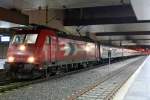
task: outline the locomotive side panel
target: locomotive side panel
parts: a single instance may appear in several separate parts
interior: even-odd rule
[[[77,62],[90,60],[94,60],[98,59],[96,57],[96,48],[94,43],[90,43],[82,41],[73,40],[64,38],[58,38],[58,45],[57,60],[59,62],[64,63]]]
[[[57,37],[55,36],[55,32],[53,31],[45,30],[41,30],[39,36],[37,43],[38,51],[39,59],[40,63],[42,63],[49,62],[47,63],[51,62],[55,62],[56,60],[56,55],[55,55],[57,44]]]

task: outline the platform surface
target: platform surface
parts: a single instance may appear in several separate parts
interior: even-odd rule
[[[140,59],[132,63],[126,65],[126,67],[125,67],[116,74],[112,75],[113,76],[109,78],[103,82],[100,82],[100,84],[98,84],[93,88],[86,92],[84,92],[80,95],[78,96],[77,100],[112,100],[113,96],[114,93],[127,81],[130,76],[132,76],[132,75],[139,67],[143,62],[146,59]]]
[[[131,85],[123,100],[150,100],[150,55],[145,61],[145,62],[142,67],[137,76]]]

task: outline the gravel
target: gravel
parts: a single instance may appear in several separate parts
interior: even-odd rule
[[[79,90],[79,89],[83,89],[83,88],[88,86],[96,82],[96,81],[101,79],[109,73],[107,72],[112,72],[119,69],[124,66],[137,60],[144,59],[146,58],[144,57],[140,57],[136,58],[130,59],[124,61],[112,64],[110,66],[108,65],[100,67],[90,70],[82,72],[77,73],[59,78],[46,81],[46,82],[39,83],[27,86],[26,87],[17,89],[13,91],[9,91],[6,93],[4,93],[0,94],[0,100],[64,100],[73,93]]]

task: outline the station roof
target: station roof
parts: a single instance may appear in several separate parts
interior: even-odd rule
[[[90,7],[103,6],[114,5],[118,5],[122,4],[122,1],[126,4],[130,3],[129,2],[129,0],[4,0],[0,0],[1,4],[0,2],[0,6],[4,7],[5,8],[11,8],[13,7],[24,10],[26,9],[30,10],[34,9],[38,9],[39,6],[45,8],[46,5],[50,8],[64,9],[65,8],[77,8]]]
[[[113,16],[111,13],[105,16],[101,16],[104,17],[99,20],[106,19],[104,20],[105,24],[100,22],[100,24],[96,23],[98,20],[91,24],[90,22],[88,26],[88,22],[91,19],[88,19],[87,24],[81,25],[83,24],[79,25],[70,24],[70,26],[65,26],[65,30],[66,29],[70,32],[75,33],[75,35],[78,35],[77,29],[79,29],[80,33],[84,36],[87,32],[88,33],[96,35],[96,39],[102,42],[107,43],[112,43],[112,44],[132,47],[137,46],[141,47],[150,48],[150,22],[150,18],[146,17],[148,21],[144,20],[144,19],[138,16],[141,14],[138,9],[143,9],[135,5],[144,4],[146,4],[145,5],[150,3],[150,1],[146,0],[0,0],[0,7],[6,8],[8,9],[15,8],[21,10],[21,11],[26,10],[33,10],[41,8],[41,9],[45,9],[47,5],[49,9],[53,8],[54,9],[62,9],[62,10],[79,8],[79,10],[83,11],[83,10],[80,9],[86,9],[85,12],[89,11],[85,8],[89,7],[96,10],[98,10],[94,12],[99,12],[97,7],[105,7],[107,8],[113,6],[113,7],[122,6],[126,6],[124,5],[131,6],[132,11],[131,12],[129,8],[129,13],[125,13],[123,15],[125,16],[120,16],[123,14],[121,13],[117,16]],[[110,18],[110,22],[108,22],[106,18]],[[138,18],[140,18],[145,21],[142,21],[138,19]],[[111,22],[111,20],[115,20],[116,21]],[[89,16],[90,14],[91,13],[86,14]],[[93,18],[93,16],[92,16],[88,18]],[[121,22],[122,23],[117,23],[117,22]],[[143,1],[143,3],[139,2]],[[119,11],[119,12],[123,12],[123,11]],[[102,12],[102,14],[100,16],[104,14]],[[141,21],[140,23],[137,21]],[[124,11],[124,13],[125,12],[128,10]],[[111,9],[110,12],[112,12]],[[143,7],[142,5],[140,6]],[[121,19],[124,18],[123,20]]]

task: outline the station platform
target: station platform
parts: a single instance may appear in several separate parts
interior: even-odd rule
[[[72,96],[70,100],[111,100],[115,97],[114,96],[116,93],[123,85],[134,73],[138,68],[139,70],[141,63],[142,65],[145,59],[141,58],[136,61],[126,65],[123,70],[118,71],[118,73],[117,74],[111,73],[112,75],[105,80],[106,81],[100,82],[99,82],[91,87],[86,91],[80,92],[80,95]],[[117,96],[119,97],[115,100],[121,100],[120,97],[120,95]],[[138,99],[133,99],[136,100]]]
[[[122,87],[117,93],[113,100],[150,100],[150,56],[149,56],[138,69],[129,79]]]

